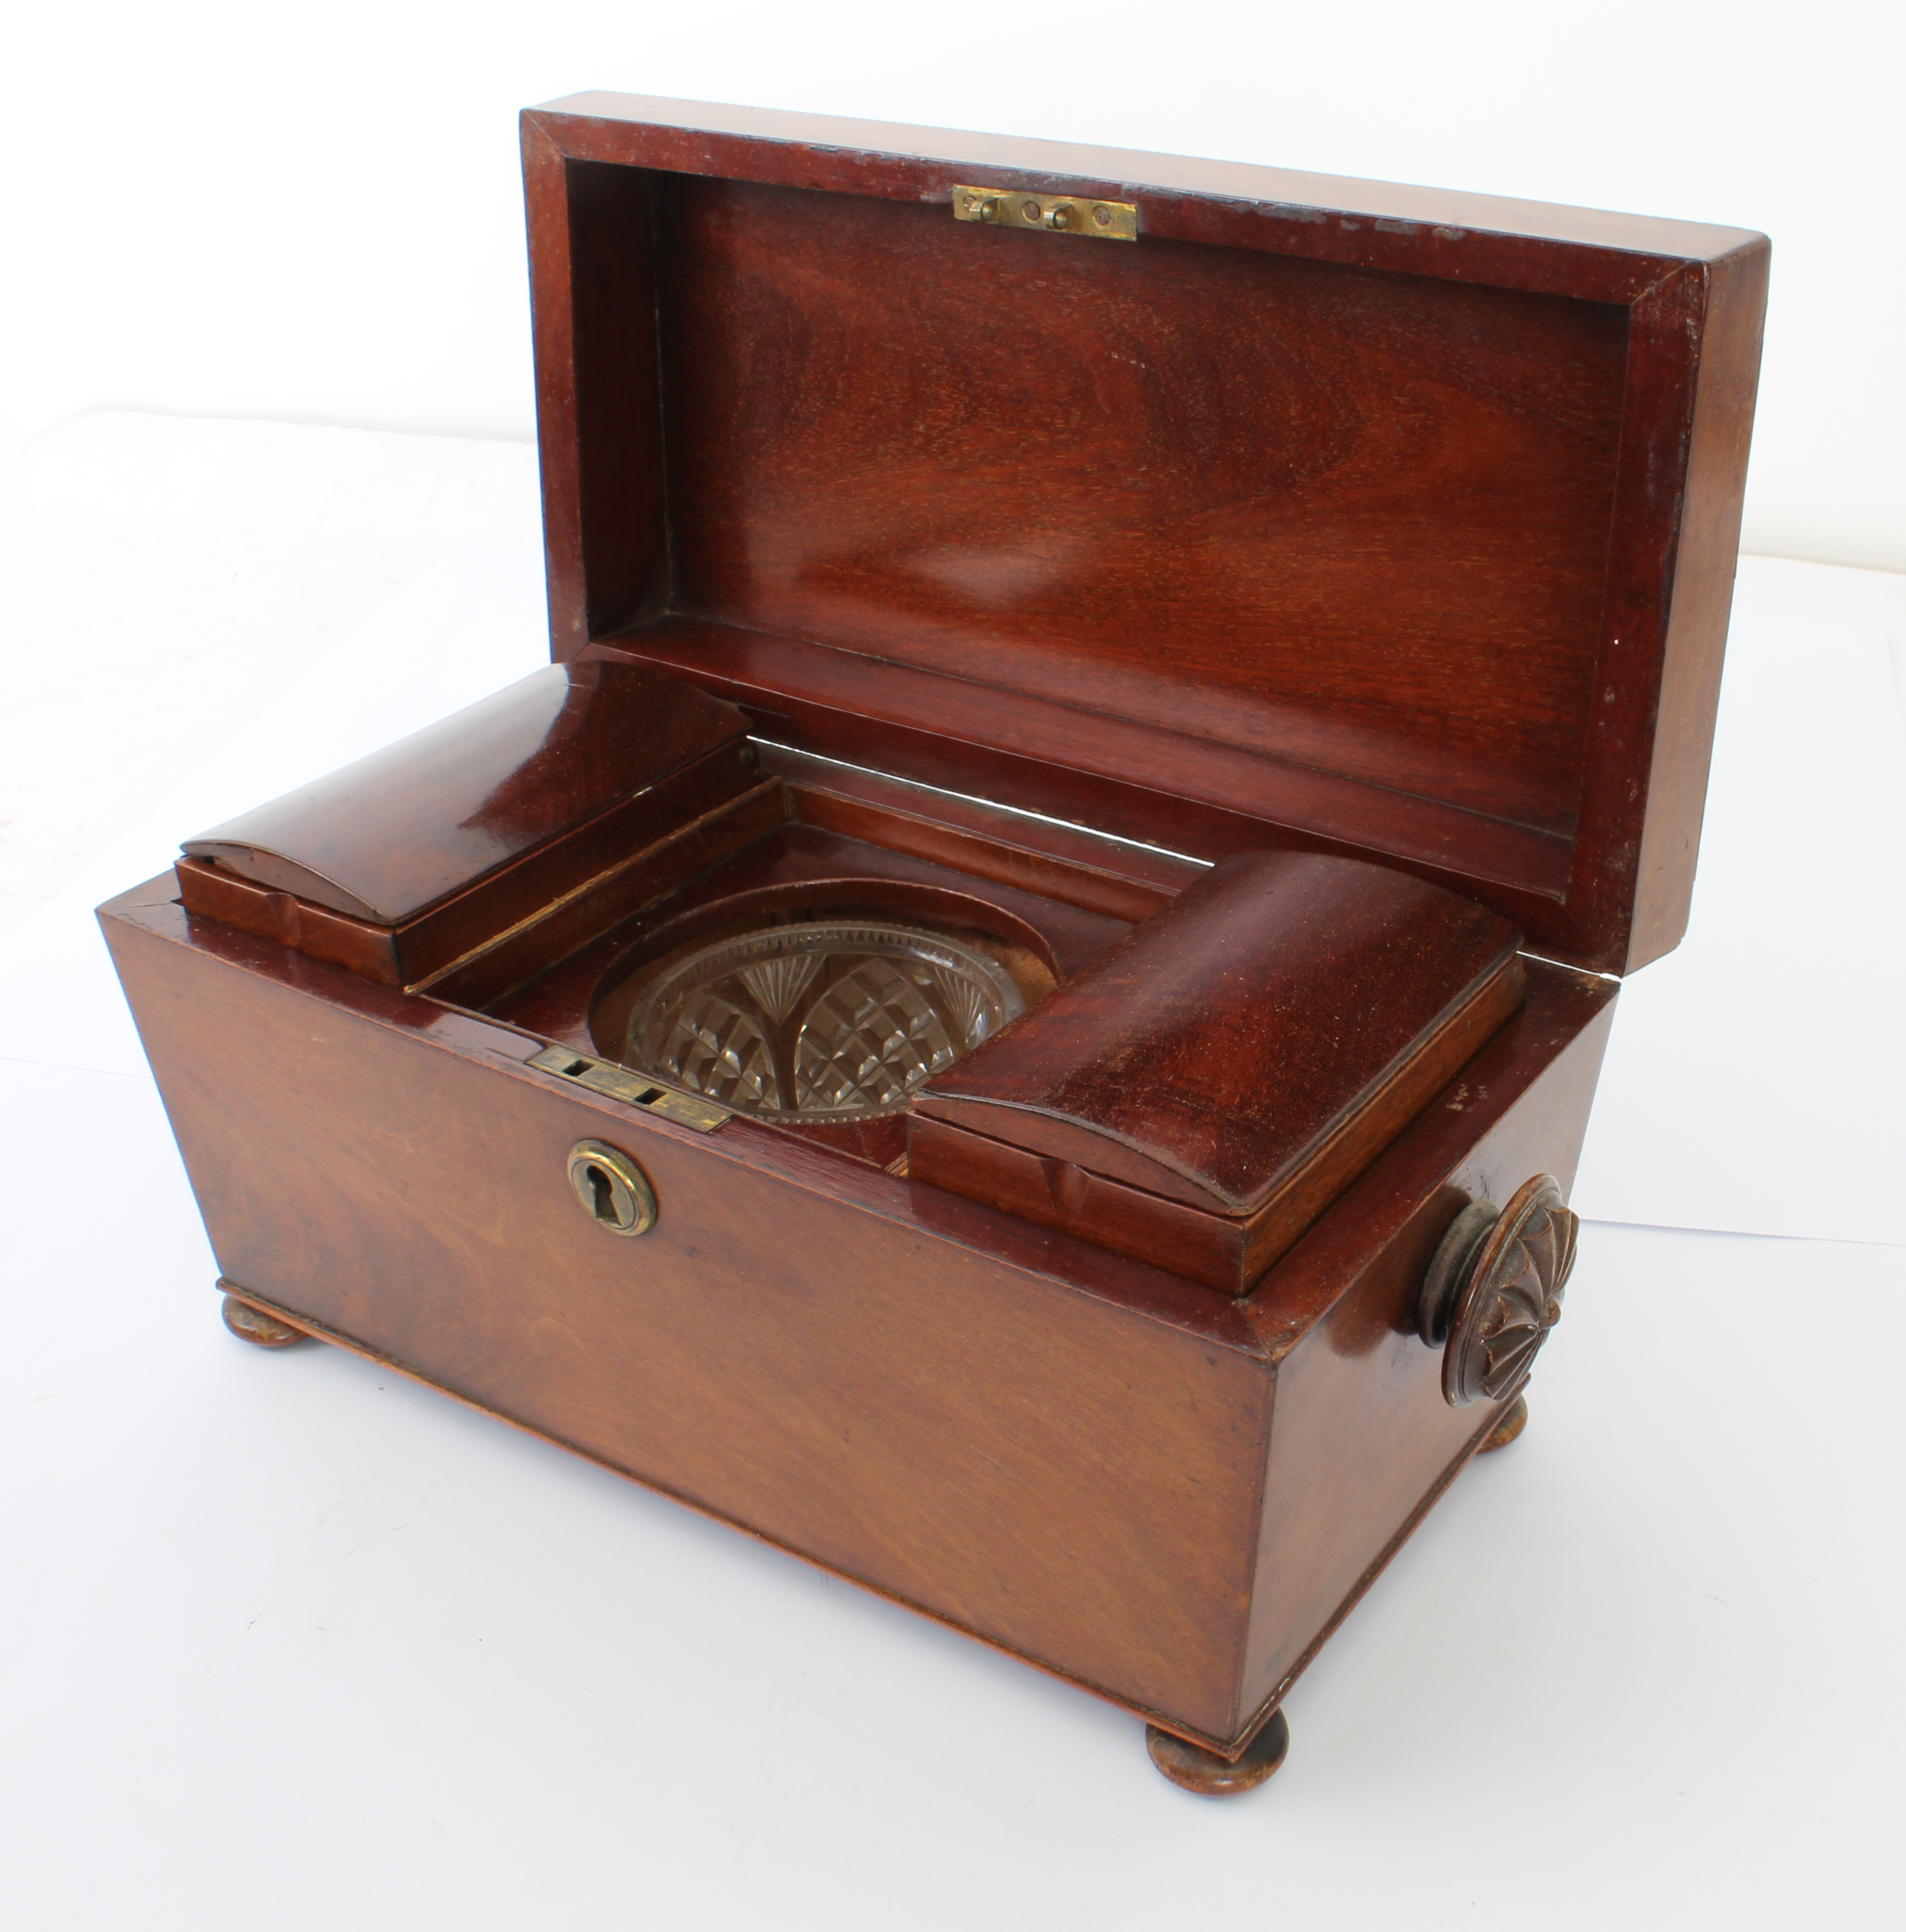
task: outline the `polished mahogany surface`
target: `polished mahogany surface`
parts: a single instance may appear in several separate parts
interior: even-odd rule
[[[554,653],[570,666],[220,836],[103,916],[230,1293],[265,1318],[341,1342],[1118,1701],[1181,1738],[1235,1760],[1361,1592],[1502,1418],[1451,1407],[1415,1317],[1424,1268],[1463,1208],[1575,1166],[1615,982],[1505,950],[1506,920],[1542,950],[1619,970],[1674,943],[1692,872],[1758,344],[1766,248],[1755,236],[1182,162],[710,110],[591,98],[524,119]],[[908,1169],[899,1119],[833,1139],[737,1114],[695,1128],[564,1074],[605,1043],[657,954],[730,923],[847,906],[940,920],[1082,998],[1066,1053],[981,1106],[1082,1141],[1148,1186],[923,1115],[919,1129],[1024,1162],[1037,1198],[998,1166],[961,1190]],[[1199,922],[1238,880],[1323,878],[1319,852],[1393,862],[1337,920],[1316,953],[1360,995],[1351,1018],[1286,1002],[1316,1034],[1286,1066],[1263,1010],[1280,978]],[[955,225],[947,196],[962,180],[1119,194],[1141,209],[1135,245]],[[653,1195],[648,1226],[613,1228],[571,1179],[584,1146],[617,1156]],[[1088,1004],[1105,956],[1178,919],[1190,934],[1180,968]],[[1312,1160],[1272,1172],[1278,1132],[1308,1120]],[[1475,901],[1438,922],[1424,879]]]
[[[1178,241],[1092,247],[950,221],[944,208],[687,178],[659,195],[665,414],[671,429],[677,608],[749,629],[808,639],[1118,718],[1158,718],[1198,739],[1564,833],[1572,829],[1605,563],[1627,344],[1621,308]]]
[[[1483,908],[1403,874],[1315,854],[1287,853],[1228,860],[1142,926],[1072,982],[915,1095],[908,1119],[908,1172],[914,1178],[1238,1296],[1255,1283],[1516,1010],[1525,982],[1513,928]]]
[[[1291,842],[1387,856],[1488,900],[1555,956],[1620,970],[1674,943],[1691,880],[1758,348],[1766,246],[1751,234],[1130,155],[589,95],[524,118],[555,650],[611,650],[677,670],[747,706],[767,736],[1214,857]],[[950,192],[961,181],[1116,196],[1139,207],[1136,244],[955,223]]]
[[[1403,874],[1316,854],[1285,853],[1226,860],[1037,1008],[927,1084],[913,1102],[917,1115],[945,1119],[1043,1156],[1067,1161],[1218,1214],[1253,1212],[1493,982],[1507,979],[1493,1018],[1506,1018],[1519,992],[1515,929],[1485,909]]]
[[[175,868],[184,901],[191,909],[393,985],[422,985],[454,976],[458,1000],[480,1005],[545,967],[549,960],[739,847],[782,818],[781,788],[775,781],[755,782],[752,750],[731,745],[708,753],[515,859],[484,873],[473,884],[395,926],[351,916],[209,860],[182,856]],[[302,882],[298,868],[254,850],[233,862],[273,878]],[[395,783],[386,798],[392,817],[401,819],[407,799]]]
[[[1202,863],[1154,848],[1109,840],[1075,825],[1008,811],[983,800],[933,791],[884,773],[829,763],[781,746],[763,748],[761,769],[782,775],[788,782],[791,816],[800,822],[864,839],[889,850],[932,860],[977,880],[1007,886],[1131,924],[1147,917],[1208,869]]]
[[[592,663],[551,666],[407,738],[182,844],[185,854],[254,883],[377,926],[395,926],[727,744],[739,746],[747,727],[734,710],[667,675],[635,666]],[[605,866],[632,842],[626,835],[599,861]]]
[[[1423,1269],[1452,1215],[1472,1195],[1501,1200],[1531,1171],[1572,1174],[1614,986],[1532,962],[1528,1001],[1250,1296],[1235,1302],[1075,1240],[824,1152],[744,1116],[704,1136],[529,1066],[539,1040],[186,912],[162,880],[104,908],[103,916],[224,1275],[254,1306],[408,1373],[1117,1700],[1191,1741],[1234,1756],[1496,1418],[1450,1408],[1409,1318]],[[660,1219],[640,1241],[612,1239],[577,1208],[564,1162],[584,1137],[625,1149],[654,1184]]]

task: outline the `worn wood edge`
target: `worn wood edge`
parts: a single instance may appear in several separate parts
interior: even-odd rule
[[[1526,1000],[1525,977],[1519,955],[1512,953],[1445,1009],[1414,1056],[1398,1055],[1325,1132],[1304,1172],[1295,1178],[1281,1204],[1289,1218],[1280,1225],[1277,1236],[1255,1235],[1247,1266],[1253,1284],[1371,1167],[1508,1024]],[[1269,1223],[1268,1204],[1253,1220]]]
[[[1595,255],[1649,262],[1709,259],[1738,247],[1751,232],[1727,226],[1410,184],[1280,169],[1259,164],[1115,148],[1032,137],[933,128],[600,91],[583,91],[524,110],[524,118],[560,148],[573,125],[653,127],[719,141],[849,149],[895,160],[974,166],[1045,188],[1068,182],[1091,194],[1127,186],[1259,208],[1289,220],[1299,213],[1395,223],[1397,229],[1373,229],[1368,246],[1412,239],[1409,228],[1456,226],[1468,233],[1547,242]]]
[[[582,590],[585,576],[580,506],[581,463],[580,428],[572,346],[575,333],[566,158],[555,138],[538,118],[526,112],[519,121],[526,220],[531,242],[529,260],[540,501],[542,508],[546,592],[554,660],[575,653],[587,638]]]
[[[1664,802],[1652,796],[1647,780],[1660,710],[1679,529],[1687,504],[1687,459],[1704,305],[1701,272],[1685,268],[1658,281],[1630,306],[1626,322],[1627,353],[1596,644],[1581,750],[1581,772],[1566,898],[1583,931],[1594,936],[1595,954],[1580,963],[1619,972],[1631,956],[1632,929],[1640,912],[1639,853],[1650,817]]]
[[[1747,465],[1763,343],[1771,248],[1760,237],[1707,268],[1705,324],[1689,426],[1683,514],[1680,520],[1672,589],[1664,616],[1663,664],[1648,781],[1649,814],[1643,824],[1637,854],[1634,915],[1621,970],[1633,971],[1675,948],[1684,934],[1691,907],[1737,565]]]
[[[452,1389],[342,1332],[221,1276],[218,1288],[255,1311],[436,1393],[472,1411],[683,1508],[899,1608],[1133,1714],[1157,1728],[1234,1762],[1251,1741],[1248,1736],[1234,1744],[1202,1732],[1166,1714],[1144,1706],[899,1594],[839,1568],[776,1537],[679,1490],[632,1472],[567,1440]]]
[[[1464,1156],[1451,1162],[1442,1112],[1454,1110],[1443,1095],[1463,1100],[1461,1143],[1466,1150],[1481,1146],[1561,1061],[1577,1052],[1592,1052],[1598,1074],[1621,982],[1526,956],[1532,994],[1447,1085],[1434,1094],[1418,1113],[1235,1306],[1250,1319],[1274,1360],[1283,1360],[1322,1321],[1396,1237],[1463,1166]],[[1503,1066],[1490,1057],[1499,1053],[1529,1068],[1511,1092],[1502,1091]],[[1524,1024],[1537,1029],[1535,1037],[1518,1042],[1514,1032]],[[1464,1097],[1471,1081],[1481,1080],[1474,1098]]]
[[[183,904],[174,866],[169,868],[110,896],[95,907],[95,918],[102,922],[109,917],[122,918],[140,910]]]

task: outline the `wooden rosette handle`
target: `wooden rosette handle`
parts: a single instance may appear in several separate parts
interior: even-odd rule
[[[1537,1354],[1560,1316],[1564,1290],[1574,1261],[1578,1219],[1564,1204],[1559,1185],[1552,1175],[1538,1174],[1526,1181],[1503,1209],[1485,1201],[1471,1204],[1452,1221],[1427,1269],[1417,1308],[1417,1330],[1427,1345],[1443,1348],[1442,1392],[1451,1407],[1462,1408],[1479,1400],[1499,1403],[1510,1400],[1526,1382]]]

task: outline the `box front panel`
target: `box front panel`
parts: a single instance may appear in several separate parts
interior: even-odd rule
[[[941,1226],[909,1211],[907,1186],[871,1172],[854,1180],[886,1213],[742,1163],[722,1146],[377,1022],[364,1003],[402,998],[215,926],[189,944],[179,908],[159,905],[107,924],[220,1262],[233,1280],[452,1392],[1131,1705],[1222,1738],[1235,1698],[1268,1417],[1269,1372],[1235,1316],[1177,1324],[965,1246],[983,1210],[944,1202]],[[661,1205],[653,1232],[625,1240],[593,1224],[570,1194],[565,1157],[589,1137],[621,1146],[647,1170]]]

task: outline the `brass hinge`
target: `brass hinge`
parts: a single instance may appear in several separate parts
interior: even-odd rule
[[[956,220],[1111,239],[1136,241],[1138,236],[1138,208],[1133,204],[1025,190],[956,186],[953,189],[952,208]]]
[[[659,1086],[650,1079],[616,1064],[603,1062],[560,1046],[550,1046],[530,1058],[527,1065],[571,1081],[594,1092],[638,1107],[701,1132],[710,1132],[731,1118],[729,1112],[707,1100]]]

